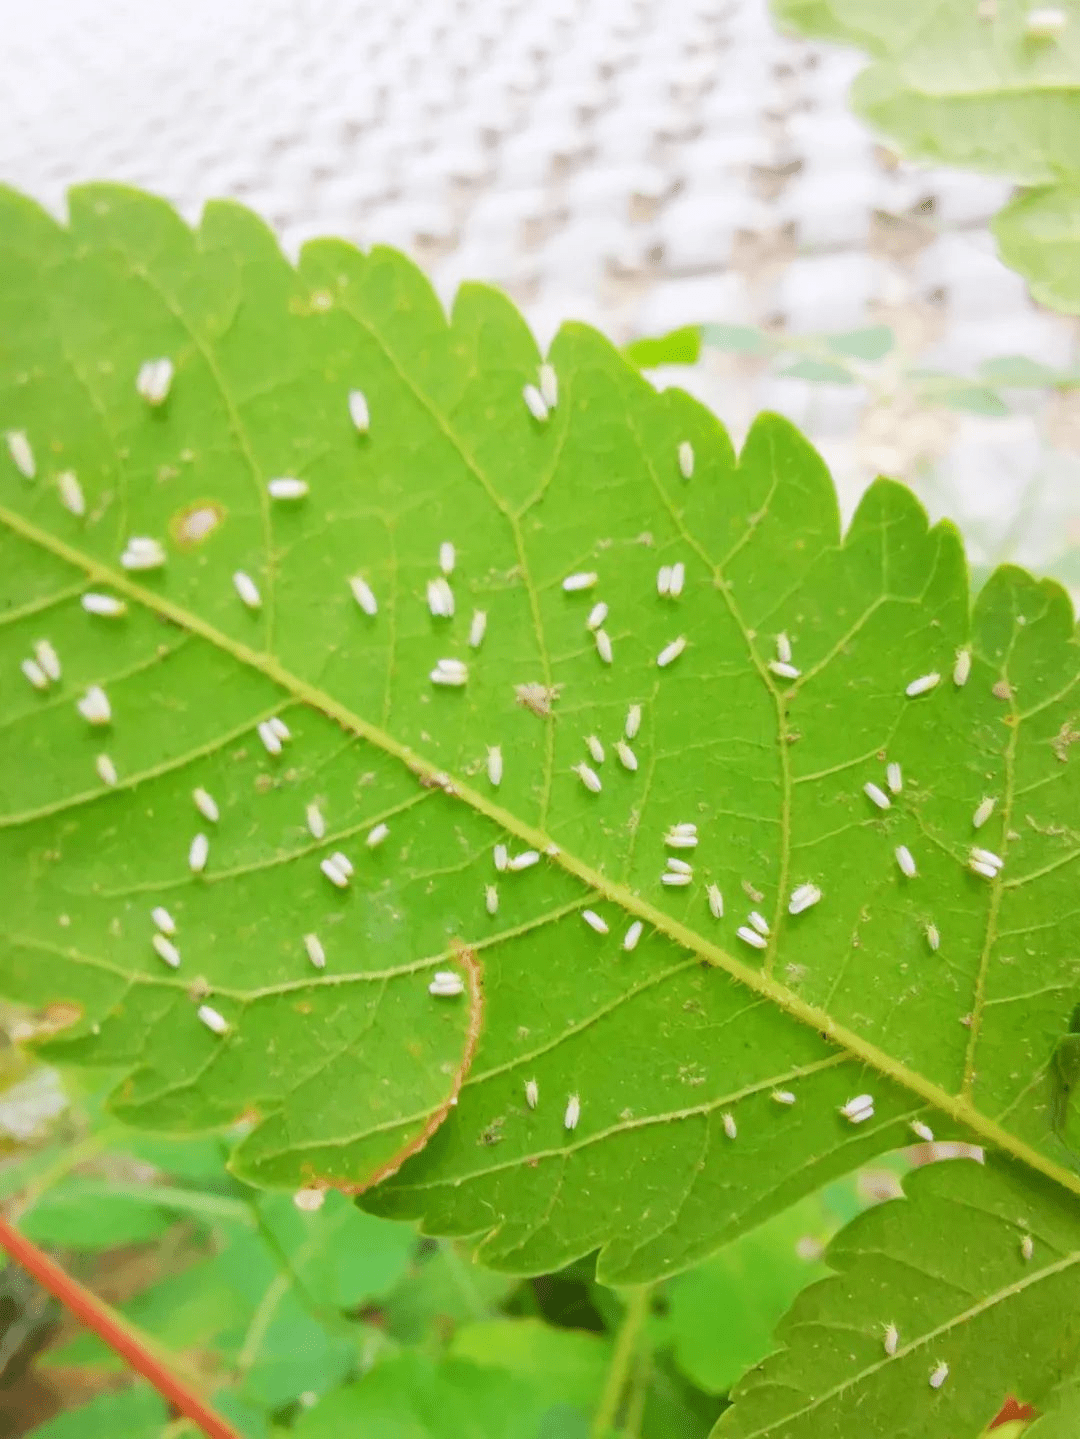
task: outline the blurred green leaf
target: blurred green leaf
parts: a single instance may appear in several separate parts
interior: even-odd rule
[[[772,352],[776,348],[773,340],[757,328],[747,326],[716,323],[709,323],[701,327],[703,343],[709,347],[729,352],[764,355]]]
[[[310,1214],[297,1209],[288,1195],[266,1195],[259,1199],[259,1210],[268,1232],[272,1234],[306,1293],[318,1304],[329,1309],[351,1309],[390,1293],[408,1271],[418,1241],[412,1225],[380,1219],[357,1208],[353,1201],[331,1190],[320,1209]]]
[[[282,1294],[259,1340],[256,1356],[244,1376],[239,1392],[245,1400],[268,1410],[275,1409],[305,1393],[326,1394],[333,1390],[358,1367],[359,1348],[364,1338],[363,1328],[359,1325],[331,1327],[317,1319],[302,1307],[294,1290]]]
[[[175,1220],[175,1216],[153,1204],[148,1191],[147,1198],[115,1191],[106,1186],[104,1196],[100,1186],[70,1177],[48,1190],[20,1220],[20,1229],[38,1245],[85,1250],[103,1250],[129,1244],[146,1243],[162,1236]]]
[[[884,325],[877,325],[823,336],[825,344],[836,352],[866,361],[874,361],[883,358],[895,345],[895,335],[891,327]]]
[[[657,337],[646,337],[636,340],[625,346],[623,352],[627,359],[641,368],[651,368],[667,365],[694,364],[699,360],[702,341],[702,326],[692,325],[679,328]]]
[[[947,409],[998,418],[1008,415],[1011,411],[997,392],[989,387],[949,376],[921,372],[913,374],[913,378],[920,382],[924,402],[939,405]]]
[[[848,369],[841,365],[812,359],[804,359],[795,362],[779,373],[781,378],[801,379],[810,381],[851,385],[857,382],[856,378]]]
[[[1020,195],[1003,208],[993,220],[993,230],[1003,260],[1027,278],[1033,295],[1042,304],[1069,314],[1080,314],[1080,176],[1074,175],[1069,181],[1036,188]]]
[[[610,1341],[604,1336],[589,1332],[554,1328],[537,1319],[496,1319],[463,1326],[457,1330],[450,1343],[450,1355],[482,1366],[498,1368],[536,1383],[553,1401],[590,1406],[599,1398],[610,1359]]]
[[[456,1249],[449,1241],[442,1241],[438,1247],[418,1259],[416,1266],[387,1300],[384,1309],[389,1333],[401,1343],[420,1343],[435,1325],[444,1323],[455,1325],[487,1317],[518,1285],[518,1279],[487,1269]]]
[[[982,363],[979,368],[980,377],[989,384],[1015,388],[1053,386],[1063,378],[1062,373],[1024,355],[1013,355],[992,358]]]
[[[148,1385],[139,1383],[118,1393],[102,1394],[80,1407],[63,1412],[31,1432],[30,1439],[156,1439],[163,1436],[168,1417],[165,1401]]]
[[[506,1372],[453,1359],[438,1363],[417,1354],[405,1354],[379,1364],[359,1381],[330,1395],[300,1417],[291,1432],[295,1439],[540,1439],[540,1424],[545,1411],[553,1406],[528,1384]]]

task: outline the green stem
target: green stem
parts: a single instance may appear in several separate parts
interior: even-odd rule
[[[649,1312],[651,1293],[651,1286],[646,1285],[627,1291],[626,1307],[616,1339],[600,1404],[595,1414],[589,1439],[609,1439],[615,1429],[621,1398],[631,1370],[640,1335]]]

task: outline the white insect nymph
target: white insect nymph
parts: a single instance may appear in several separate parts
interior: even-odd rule
[[[961,687],[966,684],[970,675],[972,663],[972,657],[970,649],[966,648],[957,649],[952,676],[954,685]]]
[[[627,739],[635,738],[640,728],[642,716],[642,704],[631,704],[628,710],[624,728],[624,732]]]
[[[775,1103],[785,1106],[793,1106],[796,1102],[796,1097],[793,1092],[786,1090],[773,1090],[770,1096]]]
[[[898,1330],[895,1324],[890,1322],[884,1326],[883,1348],[886,1355],[890,1357],[894,1356],[897,1351],[899,1340]]]
[[[496,870],[500,872],[506,871],[508,867],[508,853],[506,844],[495,844],[493,851],[493,859]]]
[[[327,879],[336,887],[343,890],[349,887],[349,874],[339,867],[332,856],[320,860],[320,869]]]
[[[493,786],[498,787],[502,782],[504,767],[501,745],[488,746],[486,761],[486,769],[488,780]]]
[[[487,623],[487,612],[483,610],[474,610],[471,621],[468,637],[468,643],[471,648],[477,649],[481,647],[486,633]]]
[[[737,930],[737,935],[744,943],[758,950],[767,949],[768,940],[754,929],[748,926],[740,926]]]
[[[312,802],[306,806],[306,821],[309,832],[316,839],[322,839],[326,832],[326,822],[318,803]]]
[[[209,841],[207,836],[200,832],[194,836],[189,847],[188,862],[190,870],[194,873],[199,873],[205,870],[209,853]]]
[[[909,697],[917,697],[934,689],[940,683],[941,675],[937,672],[930,672],[919,677],[909,683],[905,689],[905,694]]]
[[[525,1081],[525,1093],[527,1105],[531,1109],[536,1109],[539,1098],[539,1087],[536,1078]]]
[[[1020,1245],[1020,1250],[1021,1256],[1024,1262],[1031,1262],[1034,1252],[1034,1243],[1031,1234],[1026,1233],[1022,1237]]]
[[[599,601],[591,609],[586,622],[587,629],[594,632],[604,625],[609,612],[609,608],[606,602]]]
[[[937,952],[940,947],[940,933],[936,925],[932,922],[928,922],[926,926],[925,933],[928,946],[933,952]]]
[[[442,541],[439,548],[439,567],[444,576],[448,577],[453,573],[456,562],[456,550],[454,544],[449,541]]]
[[[789,901],[788,910],[790,914],[797,915],[819,903],[822,897],[822,890],[814,883],[804,883],[794,888]]]
[[[34,651],[36,659],[40,667],[50,681],[56,682],[60,680],[62,672],[60,661],[56,651],[50,641],[43,639],[34,643]]]
[[[437,997],[458,997],[464,992],[464,981],[459,973],[453,971],[437,971],[428,986],[429,993]]]
[[[613,663],[613,648],[611,638],[603,628],[598,628],[594,633],[594,640],[597,653],[602,662],[609,665]]]
[[[308,933],[303,936],[303,941],[308,959],[314,967],[321,970],[325,967],[326,959],[324,948],[317,935],[313,933]]]
[[[638,761],[636,755],[629,745],[624,740],[620,739],[615,742],[615,749],[617,757],[624,768],[632,773],[638,770]]]
[[[81,605],[86,613],[103,617],[119,617],[125,614],[127,609],[126,602],[113,596],[88,591],[81,596]]]
[[[756,911],[751,911],[748,916],[749,921],[752,926],[759,934],[768,937],[770,930],[769,924],[763,915]]]
[[[786,632],[780,632],[775,636],[776,658],[783,663],[791,663],[793,658],[792,646],[789,637]]]
[[[872,1096],[868,1094],[860,1094],[849,1100],[840,1108],[840,1114],[853,1124],[859,1124],[872,1117],[874,1113],[874,1101]]]
[[[274,715],[266,722],[271,730],[281,742],[288,742],[291,738],[291,733],[288,727],[279,715]]]
[[[987,797],[982,799],[973,814],[972,821],[973,828],[979,829],[989,820],[996,806],[996,797]]]
[[[940,1360],[931,1373],[928,1381],[931,1388],[935,1389],[940,1389],[945,1382],[950,1372],[948,1363]]]
[[[442,618],[452,618],[455,612],[455,604],[453,592],[445,577],[441,576],[427,583],[427,598],[429,610],[433,617]]]
[[[930,1143],[934,1142],[934,1134],[932,1129],[922,1121],[918,1120],[914,1120],[910,1122],[910,1127],[913,1133],[922,1141],[926,1143]]]
[[[656,663],[658,667],[663,668],[668,667],[685,651],[687,642],[685,637],[679,636],[663,648],[657,656]]]
[[[542,398],[549,410],[554,409],[558,401],[558,384],[557,377],[554,367],[549,363],[542,363],[539,369],[539,387]]]
[[[564,592],[571,593],[588,590],[594,587],[598,580],[598,574],[594,572],[578,572],[565,577],[562,582],[562,588]]]
[[[585,739],[585,744],[594,763],[601,764],[605,761],[605,751],[603,745],[597,736],[593,735],[588,735]]]
[[[643,921],[637,920],[632,923],[627,930],[622,943],[622,949],[626,952],[630,952],[635,949],[641,937],[643,930]]]
[[[282,751],[282,741],[269,721],[262,721],[257,726],[257,732],[267,752],[274,756],[280,755]]]
[[[365,843],[370,850],[379,847],[386,840],[389,835],[390,831],[388,824],[381,822],[373,827],[367,834]]]
[[[90,725],[103,726],[110,724],[112,716],[110,703],[104,690],[99,686],[90,686],[85,694],[76,704],[77,711]]]
[[[692,872],[673,870],[668,870],[661,875],[661,882],[668,887],[687,887],[691,884],[693,879]]]
[[[682,441],[678,448],[678,460],[680,473],[684,479],[688,480],[693,476],[695,459],[693,447],[689,441]]]
[[[521,871],[540,863],[540,853],[535,850],[526,850],[508,859],[506,867],[508,871],[515,872]]]
[[[712,883],[708,885],[707,895],[710,912],[714,918],[721,919],[724,915],[724,903],[722,893],[718,885]]]
[[[886,769],[886,782],[891,793],[897,794],[902,792],[903,787],[902,766],[897,762],[890,762]]]
[[[697,824],[687,822],[674,824],[666,831],[663,842],[666,847],[680,849],[691,849],[697,847],[698,841]]]
[[[600,793],[602,789],[602,783],[595,771],[588,765],[582,762],[572,767],[573,771],[577,774],[585,788],[594,793]]]
[[[605,935],[609,933],[609,927],[606,921],[592,909],[586,909],[581,912],[583,919],[589,927],[599,934]]]
[[[721,1116],[721,1120],[724,1131],[726,1135],[730,1140],[734,1140],[737,1136],[738,1131],[736,1121],[733,1115],[729,1112],[724,1112]]]
[[[205,1026],[218,1036],[222,1036],[229,1032],[230,1026],[227,1020],[216,1009],[204,1004],[197,1009],[197,1017]]]
[[[672,567],[668,565],[660,566],[657,574],[656,583],[657,593],[662,597],[667,597],[670,593],[672,571]]]
[[[539,389],[531,384],[526,384],[523,388],[522,394],[526,406],[533,418],[540,423],[544,423],[549,417],[548,407]]]
[[[130,571],[147,571],[163,567],[167,558],[164,548],[158,540],[143,536],[133,536],[129,540],[120,560],[122,567]]]
[[[219,809],[217,803],[205,788],[198,787],[192,791],[193,802],[201,814],[211,823],[217,823],[219,819]]]
[[[253,579],[246,572],[238,571],[233,574],[233,583],[237,594],[245,606],[253,611],[261,609],[262,599],[258,588]]]
[[[181,960],[180,950],[162,933],[157,933],[152,936],[153,948],[163,962],[174,969],[179,967]]]
[[[136,377],[136,392],[148,404],[154,407],[160,406],[167,398],[170,391],[174,373],[173,362],[166,356],[145,361],[141,366]]]
[[[57,475],[56,482],[62,504],[71,513],[77,517],[85,517],[86,509],[86,503],[84,493],[76,475],[73,471],[64,471]]]
[[[681,561],[674,564],[671,569],[671,575],[668,590],[669,597],[674,598],[680,597],[683,591],[685,582],[685,564]]]
[[[40,691],[47,689],[49,685],[49,679],[37,661],[26,657],[20,664],[21,671],[32,687]]]
[[[271,499],[282,501],[296,501],[308,496],[310,488],[308,482],[298,478],[289,476],[281,476],[270,479],[267,483],[267,490]]]
[[[875,783],[868,781],[863,786],[864,792],[874,805],[883,811],[891,808],[891,801],[887,794]]]
[[[801,677],[801,670],[792,663],[776,659],[768,661],[768,667],[771,672],[779,677],[793,680]]]
[[[34,455],[26,433],[22,431],[7,431],[6,440],[10,458],[24,478],[31,480],[36,477],[36,465]]]
[[[164,934],[170,936],[175,935],[177,928],[175,921],[169,911],[161,906],[157,906],[151,912],[151,917],[156,927]]]
[[[358,606],[367,616],[374,617],[378,612],[378,605],[376,596],[370,586],[362,577],[354,576],[349,578],[348,583]]]
[[[363,392],[357,389],[349,391],[348,400],[348,407],[350,418],[357,432],[364,435],[368,433],[370,425],[370,415],[368,403]]]
[[[354,872],[354,867],[350,859],[343,853],[339,851],[331,853],[330,860],[347,878],[352,876]]]
[[[309,1213],[319,1211],[325,1203],[326,1191],[316,1187],[308,1187],[297,1190],[293,1195],[294,1206],[301,1212]]]
[[[581,1106],[579,1095],[571,1094],[568,1099],[564,1115],[564,1127],[568,1130],[573,1130],[577,1127],[580,1117]]]
[[[429,678],[433,684],[446,687],[461,687],[467,684],[468,678],[468,666],[462,661],[452,658],[442,658],[437,661],[436,667],[430,672]]]
[[[917,873],[916,863],[909,848],[903,844],[895,848],[895,858],[902,873],[908,878],[914,878]]]
[[[488,914],[493,915],[497,912],[499,905],[499,895],[497,885],[488,883],[485,887],[485,907]]]
[[[992,869],[995,873],[1003,867],[1004,861],[997,853],[976,846],[971,849],[971,860],[979,863]]]

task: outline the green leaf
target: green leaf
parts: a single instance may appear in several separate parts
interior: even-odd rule
[[[1039,301],[1074,314],[1080,310],[1077,255],[1080,232],[1080,46],[1076,41],[1076,15],[1063,8],[1067,23],[1059,37],[1038,37],[1025,24],[1028,10],[1059,8],[1000,3],[989,14],[967,0],[916,0],[900,7],[888,0],[773,0],[778,19],[801,32],[865,49],[874,62],[857,78],[852,90],[853,107],[873,126],[891,136],[911,158],[986,172],[1037,188],[1003,208],[993,226],[1005,261],[1023,273]]]
[[[743,353],[764,355],[772,352],[775,346],[770,337],[757,328],[730,324],[713,323],[701,326],[702,339],[705,346],[734,353]]]
[[[725,1394],[745,1370],[771,1352],[773,1332],[797,1293],[829,1271],[799,1244],[824,1242],[837,1227],[827,1222],[819,1196],[808,1198],[722,1249],[718,1254],[671,1280],[668,1287],[669,1312],[659,1332],[663,1342],[672,1342],[677,1365],[702,1391]]]
[[[109,1186],[103,1196],[99,1187],[74,1178],[58,1184],[39,1200],[20,1222],[20,1228],[37,1244],[93,1251],[129,1244],[145,1243],[161,1237],[174,1221],[174,1217],[152,1203],[149,1190],[145,1200],[136,1193],[121,1193]]]
[[[644,337],[632,342],[625,347],[623,353],[630,362],[643,369],[675,364],[696,364],[700,356],[702,341],[702,326],[689,325],[656,337]]]
[[[825,343],[836,352],[866,361],[876,361],[888,354],[895,344],[895,335],[891,327],[884,325],[876,325],[845,332],[835,333],[824,337]]]
[[[418,1266],[384,1304],[388,1333],[402,1344],[418,1344],[432,1329],[486,1317],[508,1297],[517,1281],[480,1266],[458,1252],[453,1244],[443,1243],[419,1260]]]
[[[1074,1199],[1006,1161],[993,1158],[984,1166],[967,1161],[933,1164],[913,1173],[906,1181],[907,1198],[879,1206],[856,1219],[830,1245],[826,1259],[839,1274],[802,1293],[777,1333],[785,1347],[750,1373],[736,1390],[734,1404],[717,1425],[716,1439],[815,1439],[824,1434],[884,1433],[917,1436],[978,1434],[992,1420],[1009,1392],[1034,1405],[1077,1366],[1080,1354],[1080,1217]],[[888,1325],[897,1329],[895,1354],[888,1354]],[[948,1367],[935,1388],[929,1379],[941,1363]],[[867,1428],[867,1416],[880,1416],[880,1427]],[[1030,1260],[1022,1248],[1026,1238],[1033,1243]]]
[[[995,391],[988,386],[975,384],[961,379],[926,371],[915,373],[912,378],[921,383],[925,402],[961,412],[972,413],[994,417],[1001,417],[1010,413],[1009,408]]]
[[[1033,295],[1040,303],[1069,314],[1080,312],[1080,177],[1073,176],[1070,182],[1035,188],[1019,196],[1002,209],[994,219],[993,230],[1003,260],[1027,278]]]
[[[452,1359],[437,1364],[418,1354],[406,1354],[380,1364],[357,1382],[331,1394],[301,1416],[291,1431],[296,1439],[339,1439],[344,1433],[351,1439],[502,1439],[538,1439],[544,1410],[549,1407],[529,1386],[502,1371]]]
[[[1022,1431],[1026,1439],[1073,1439],[1080,1430],[1080,1372],[1075,1372],[1061,1382],[1041,1405],[1039,1417]],[[995,1435],[993,1439],[1004,1439],[1004,1430],[1001,1435]]]
[[[807,442],[776,416],[756,422],[737,461],[718,421],[682,392],[658,393],[595,333],[568,325],[551,348],[560,402],[543,424],[522,403],[541,359],[517,312],[494,291],[463,289],[449,323],[414,266],[392,252],[316,242],[293,270],[252,216],[233,204],[211,205],[194,234],[164,204],[118,188],[73,191],[68,230],[10,192],[0,200],[0,430],[25,430],[40,466],[30,482],[0,453],[0,658],[6,738],[0,753],[0,982],[13,999],[82,1009],[55,1054],[126,1071],[112,1102],[124,1122],[178,1133],[249,1121],[231,1165],[266,1187],[364,1186],[367,1209],[478,1241],[484,1261],[511,1272],[543,1272],[598,1249],[600,1279],[635,1284],[685,1267],[838,1175],[911,1140],[911,1120],[1008,1153],[1076,1195],[1080,1178],[1050,1122],[1048,1069],[1076,998],[1074,705],[1078,650],[1067,596],[1013,568],[997,572],[972,610],[960,541],[894,483],[873,485],[843,536],[830,476]],[[444,541],[457,544],[455,618],[433,619],[425,599]],[[698,825],[691,885],[663,885],[669,825]],[[19,664],[45,636],[62,656],[64,679],[44,693],[24,682]],[[969,870],[973,812],[984,795],[998,804],[978,838],[1006,861],[993,883]],[[168,402],[152,410],[134,392],[140,364],[165,354],[177,365]],[[160,537],[169,555],[163,570],[126,571],[119,560],[131,535]],[[151,910],[162,904],[177,921],[178,971],[153,952]],[[884,812],[864,795],[891,760],[904,766],[904,789]],[[90,727],[73,704],[94,683],[110,692],[112,726]],[[613,663],[603,663],[585,620],[597,599],[609,604]],[[291,472],[312,485],[307,500],[271,505],[266,479]],[[86,614],[77,599],[86,588],[125,597],[122,620]],[[56,473],[79,474],[89,506],[82,520],[59,504]],[[580,781],[589,734],[608,746],[599,794]],[[280,757],[265,752],[255,725],[280,712],[292,735]],[[464,688],[432,686],[428,674],[444,655],[470,664]],[[630,771],[613,754],[632,704],[643,706]],[[329,883],[318,862],[339,849],[356,865],[349,888]],[[838,1111],[864,1091],[876,1099],[874,1122],[854,1126]],[[265,605],[249,612],[232,587],[236,570],[257,578]],[[346,397],[358,385],[370,402],[370,434],[351,426]],[[497,872],[497,845],[542,856],[531,869]],[[771,924],[763,950],[737,936],[753,907]],[[380,598],[377,615],[362,613],[346,581],[361,574]],[[790,634],[799,676],[775,674],[776,633]],[[430,995],[432,974],[450,968],[464,978],[459,998]],[[686,564],[684,593],[658,596],[657,569]],[[206,872],[189,872],[189,844],[200,829],[212,834]],[[518,702],[522,684],[552,687],[551,716]],[[216,796],[221,819],[207,823],[191,803],[197,785]],[[792,889],[817,883],[822,902],[791,917]],[[221,517],[198,543],[184,526],[193,509]],[[501,745],[506,771],[497,789],[486,774],[487,746]],[[956,650],[972,646],[971,681],[951,682]],[[115,787],[100,782],[93,759],[106,750],[119,770]],[[489,614],[483,646],[468,646],[473,609]],[[304,813],[317,800],[329,830],[315,840]],[[945,679],[916,699],[904,687],[932,671]],[[306,933],[322,937],[326,969],[307,961]],[[564,577],[592,570],[595,589],[565,592]],[[224,1035],[199,1022],[201,1002],[225,1018]],[[916,855],[917,877],[899,872],[898,845]],[[725,917],[712,916],[707,883],[724,892]],[[693,478],[680,474],[681,444],[694,447]],[[580,1096],[580,1123],[565,1127],[569,1095]]]
[[[168,1417],[165,1403],[150,1386],[139,1384],[121,1392],[102,1394],[76,1409],[66,1410],[30,1432],[32,1439],[156,1439],[164,1434]]]
[[[797,378],[811,381],[851,385],[856,383],[856,377],[843,365],[811,359],[804,359],[796,362],[780,373],[780,378]]]
[[[979,367],[980,376],[990,384],[1018,388],[1035,387],[1040,388],[1053,386],[1062,382],[1066,377],[1059,372],[1024,355],[1000,356],[983,362]]]
[[[602,1336],[587,1331],[556,1328],[534,1318],[520,1319],[494,1319],[463,1326],[455,1333],[449,1349],[451,1356],[482,1366],[496,1368],[526,1379],[553,1402],[591,1409],[599,1398],[610,1359],[610,1342]]]

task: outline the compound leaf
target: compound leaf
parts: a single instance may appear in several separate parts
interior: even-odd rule
[[[8,995],[74,1022],[47,1047],[64,1059],[121,1068],[112,1108],[138,1127],[189,1132],[246,1119],[234,1170],[270,1188],[322,1185],[365,1191],[369,1209],[481,1240],[484,1260],[512,1272],[550,1270],[599,1247],[602,1278],[636,1283],[682,1267],[873,1155],[911,1141],[911,1122],[998,1148],[1072,1193],[1080,1191],[1068,1141],[1051,1127],[1049,1073],[1076,997],[1076,641],[1067,596],[1013,568],[996,573],[971,609],[961,543],[896,484],[875,484],[844,535],[823,463],[785,421],[762,417],[737,459],[719,423],[682,392],[657,393],[595,332],[569,325],[551,348],[559,401],[543,421],[522,400],[541,357],[508,301],[479,286],[461,291],[449,323],[417,270],[394,252],[315,242],[293,269],[249,212],[213,204],[193,233],[164,204],[116,187],[73,191],[67,228],[9,191],[0,200],[0,429],[19,435],[0,456],[1,982]],[[163,355],[176,365],[170,395],[155,407],[135,392],[141,365]],[[63,676],[39,690],[19,672],[43,638],[57,651]],[[168,563],[146,571],[123,564],[132,536],[160,541]],[[179,968],[152,945],[156,906],[173,916]],[[75,707],[96,684],[109,696],[110,724],[91,724]],[[882,809],[863,788],[886,785],[886,762],[902,766],[902,787]],[[266,485],[280,475],[308,482],[305,498],[275,501]],[[861,1092],[875,1098],[872,1121],[855,1125],[838,1111]],[[1004,859],[1000,875],[971,871],[972,840]],[[268,752],[258,728],[276,716],[287,728],[280,755]],[[366,394],[371,428],[358,434],[348,406],[352,389]],[[86,612],[86,592],[120,599],[121,617]],[[500,872],[493,860],[502,844],[538,862]],[[437,971],[458,975],[460,995],[428,992]],[[340,850],[355,868],[350,880],[320,868]],[[261,607],[241,603],[235,573],[259,587]],[[204,869],[188,864],[195,834],[210,840]],[[587,622],[602,602],[611,654]],[[985,796],[995,809],[976,837],[971,816]],[[370,586],[377,612],[356,603],[353,578]],[[320,936],[326,968],[308,961],[307,934]],[[216,821],[192,803],[196,788],[214,796]],[[971,652],[970,678],[953,682],[955,655]]]

